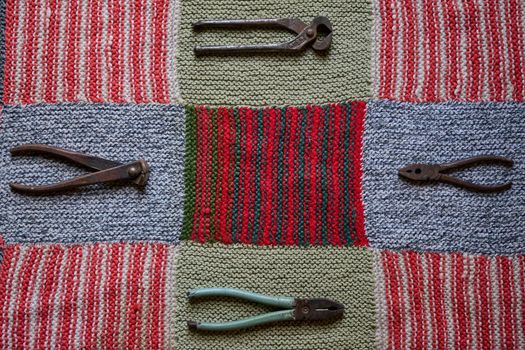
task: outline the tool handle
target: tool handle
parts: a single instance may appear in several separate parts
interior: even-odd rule
[[[187,295],[189,299],[192,299],[208,297],[228,297],[237,298],[253,302],[278,308],[293,308],[295,305],[295,298],[278,296],[271,296],[233,288],[200,288],[188,291]]]
[[[10,187],[14,191],[30,194],[49,194],[75,188],[82,186],[120,180],[132,180],[139,185],[144,185],[147,179],[147,173],[148,171],[147,164],[142,160],[105,170],[81,176],[54,184],[37,186],[31,185],[25,185],[17,183],[10,183]]]
[[[25,144],[14,147],[10,150],[12,156],[24,155],[30,153],[55,155],[60,158],[68,160],[76,164],[82,165],[93,170],[101,170],[116,167],[123,164],[121,163],[82,153],[43,144]]]
[[[443,171],[470,166],[480,163],[496,163],[501,164],[505,166],[512,167],[513,165],[513,161],[512,159],[500,156],[482,155],[483,156],[478,156],[440,165],[441,170]]]
[[[512,185],[512,182],[502,184],[494,185],[487,185],[477,184],[470,182],[454,177],[447,175],[443,174],[439,177],[439,181],[457,186],[469,190],[479,192],[487,192],[485,193],[494,192],[498,192],[510,189]]]
[[[191,329],[207,331],[226,331],[242,329],[274,322],[290,320],[294,320],[294,309],[290,310],[284,310],[272,312],[251,317],[239,320],[226,322],[214,323],[203,323],[192,321],[187,322],[189,328]]]
[[[213,19],[209,20],[199,20],[193,24],[193,29],[197,30],[209,28],[229,28],[233,29],[248,28],[282,28],[294,30],[294,28],[303,28],[306,26],[302,20],[285,18],[275,18],[271,19],[267,18],[268,19],[262,19],[232,20],[228,19],[224,20],[217,20]]]

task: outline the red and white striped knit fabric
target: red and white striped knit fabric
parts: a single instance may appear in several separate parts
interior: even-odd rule
[[[101,349],[151,349],[172,348],[173,342],[171,328],[173,321],[174,268],[175,248],[160,244],[96,244],[71,246],[51,245],[8,245],[3,251],[3,260],[0,269],[0,349],[68,349],[72,348]]]
[[[43,102],[52,103],[66,101],[161,103],[177,101],[179,95],[175,75],[174,59],[179,12],[177,0],[139,0],[133,1],[121,0],[98,1],[94,0],[6,0],[4,103],[11,104]]]
[[[525,256],[505,257],[470,256],[457,254],[446,254],[384,251],[376,253],[375,269],[377,278],[376,290],[378,315],[378,333],[379,349],[525,349]]]
[[[450,100],[473,101],[484,101],[525,100],[525,3],[521,0],[374,0],[375,19],[373,40],[374,50],[374,97],[407,101],[441,101]]]

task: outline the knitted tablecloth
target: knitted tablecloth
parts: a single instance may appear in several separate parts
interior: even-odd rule
[[[244,350],[333,349],[525,349],[525,3],[520,0],[320,0],[213,1],[195,0],[0,0],[0,349],[240,349]],[[186,321],[228,321],[267,312],[273,309],[224,297],[189,303],[186,291],[199,287],[238,288],[271,295],[305,298],[330,298],[346,305],[343,318],[324,322],[284,322],[226,333],[200,332],[188,329]],[[293,39],[294,33],[278,30],[193,30],[192,23],[206,19],[298,18],[308,24],[317,16],[327,16],[334,27],[331,48],[323,54],[308,48],[297,54],[194,55],[195,44],[275,43]],[[10,148],[24,143],[42,143],[126,163],[144,158],[150,166],[149,180],[143,188],[127,183],[97,184],[49,196],[29,196],[10,191],[9,182],[48,184],[90,172],[50,157],[9,155]],[[483,166],[464,169],[453,175],[485,184],[513,181],[511,190],[482,195],[443,183],[413,184],[398,178],[398,168],[415,162],[444,163],[485,154],[513,158],[514,167]]]

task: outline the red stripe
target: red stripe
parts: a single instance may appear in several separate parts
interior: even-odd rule
[[[102,2],[98,0],[90,0],[88,6],[89,15],[88,48],[87,72],[88,74],[88,97],[91,102],[103,102],[102,92],[101,71],[101,60],[102,54],[101,45],[103,40],[107,40],[107,38],[102,38],[102,29],[103,25],[102,20],[102,7],[101,9]]]
[[[30,314],[29,310],[34,283],[35,270],[38,268],[38,265],[42,256],[42,250],[33,246],[27,253],[21,266],[16,288],[18,291],[18,296],[15,303],[14,318],[12,325],[12,343],[14,348],[23,349],[30,347],[26,338],[29,334],[28,327]]]
[[[76,308],[78,296],[78,284],[80,276],[79,275],[82,256],[82,246],[75,246],[68,249],[68,256],[66,262],[66,269],[64,270],[62,278],[63,282],[63,287],[59,304],[61,312],[58,323],[60,331],[57,335],[57,342],[59,348],[64,349],[69,349],[73,347],[72,341],[73,337],[72,333],[75,328],[75,324]]]
[[[14,82],[15,84],[16,41],[18,21],[23,20],[18,14],[19,2],[20,0],[5,1],[6,10],[5,17],[5,32],[4,36],[5,40],[5,53],[4,76],[3,87],[4,91],[3,100],[6,103],[11,103],[14,98],[13,94],[15,93]]]
[[[276,222],[275,220],[276,208],[276,195],[274,179],[277,161],[276,141],[279,137],[277,133],[278,114],[275,109],[267,108],[264,112],[264,139],[268,141],[262,143],[262,153],[266,160],[263,174],[262,175],[261,194],[263,224],[263,235],[261,244],[266,245],[274,243]]]
[[[48,249],[42,271],[46,272],[41,285],[41,289],[39,301],[41,303],[40,314],[40,318],[35,345],[36,349],[49,349],[50,334],[54,331],[51,324],[53,311],[53,300],[57,291],[59,281],[60,267],[64,254],[64,250],[56,245]]]
[[[508,0],[507,23],[507,32],[509,44],[509,59],[513,68],[511,74],[510,73],[512,83],[514,88],[513,93],[513,99],[521,102],[524,98],[524,92],[523,88],[525,77],[524,78],[525,73],[523,69],[522,62],[525,58],[524,35],[522,26],[521,15],[522,11],[521,6],[525,6],[524,1]]]
[[[144,94],[144,88],[145,86],[143,65],[145,37],[144,38],[145,28],[143,21],[144,17],[144,5],[141,0],[134,0],[131,4],[131,18],[133,19],[131,22],[131,50],[130,54],[131,58],[132,94],[134,102],[141,103],[146,102]]]
[[[39,19],[40,6],[40,2],[33,3],[31,2],[27,2],[26,7],[24,30],[24,43],[22,47],[22,60],[23,64],[22,66],[23,70],[20,91],[21,89],[21,101],[25,104],[31,103],[34,98],[31,94],[34,92],[35,80],[33,76],[36,63],[35,57],[37,48],[36,46],[38,27],[37,19]]]
[[[492,74],[491,79],[491,95],[492,99],[500,101],[503,100],[503,85],[501,77],[503,73],[501,67],[500,58],[503,57],[500,53],[499,47],[501,46],[502,41],[497,28],[499,25],[498,18],[499,14],[497,12],[496,5],[491,6],[486,6],[485,12],[486,26],[488,33],[489,62],[489,70]]]
[[[362,166],[362,151],[363,143],[362,139],[363,135],[366,111],[366,103],[362,101],[355,102],[352,102],[352,111],[355,111],[354,118],[351,119],[355,121],[355,141],[353,158],[354,166],[354,173],[353,177],[355,193],[354,202],[355,200],[356,220],[356,239],[353,244],[356,246],[368,246],[368,240],[365,234],[364,211],[362,197],[362,179],[363,175]]]
[[[404,81],[401,99],[404,100],[408,99],[413,93],[417,63],[417,47],[416,45],[418,36],[418,27],[415,25],[416,21],[415,11],[412,0],[408,0],[402,5],[404,15],[403,18],[405,26],[410,23],[414,23],[414,25],[410,27],[410,30],[404,27],[403,40],[403,68],[405,73],[403,74]]]
[[[446,97],[450,99],[456,99],[460,96],[456,93],[459,83],[459,52],[460,46],[459,15],[457,9],[456,0],[444,0],[444,21],[446,25],[445,36],[446,34],[446,48],[447,62],[447,69],[444,76],[447,78],[446,86]]]
[[[467,73],[470,78],[468,86],[466,88],[466,92],[467,100],[474,101],[478,100],[479,90],[480,64],[480,54],[481,41],[479,37],[480,33],[479,23],[479,8],[476,7],[473,1],[467,1],[464,3],[465,7],[465,26],[468,28],[467,33],[467,48],[466,52],[467,62]]]
[[[79,0],[68,0],[66,35],[66,59],[65,76],[66,80],[65,99],[68,101],[75,101],[77,98],[79,89],[78,62],[79,55],[80,25],[80,15]]]
[[[243,151],[240,162],[240,178],[243,182],[242,186],[244,190],[242,202],[241,222],[240,220],[241,229],[239,241],[243,243],[250,243],[253,226],[254,200],[254,183],[255,179],[254,174],[255,149],[254,140],[254,125],[256,114],[250,108],[241,108],[239,111],[240,118],[242,121],[242,131],[244,138],[244,144],[241,143],[241,148]]]
[[[310,179],[308,208],[309,212],[308,217],[309,226],[310,242],[312,245],[321,244],[322,240],[320,226],[317,219],[319,218],[319,208],[321,201],[320,196],[321,192],[318,187],[320,176],[320,155],[321,143],[320,143],[322,132],[324,128],[324,122],[323,109],[318,106],[313,106],[311,128],[310,144],[311,144],[309,157],[310,161]]]
[[[233,133],[233,113],[226,108],[219,108],[217,113],[218,131],[218,159],[219,165],[218,173],[220,184],[220,196],[217,196],[215,206],[220,212],[216,215],[217,221],[215,225],[216,229],[216,239],[225,243],[232,243],[230,232],[231,224],[231,216],[233,200],[232,196],[233,190],[231,185],[233,177],[232,167],[233,167],[234,138]]]
[[[331,187],[329,190],[330,195],[330,199],[328,203],[328,211],[330,214],[328,217],[328,225],[330,233],[329,239],[331,244],[340,246],[346,243],[341,230],[341,210],[342,205],[340,196],[344,190],[341,186],[339,175],[340,170],[343,169],[343,157],[342,150],[344,150],[344,145],[341,144],[341,120],[345,118],[341,105],[333,104],[330,108],[330,131],[328,167],[331,171],[331,176],[328,176],[328,182]]]
[[[490,275],[489,276],[490,267],[489,260],[484,257],[476,257],[474,262],[475,270],[474,293],[478,296],[476,299],[477,321],[477,330],[480,346],[483,349],[490,349],[491,343],[492,345],[493,333],[492,328],[488,328],[485,326],[493,322],[490,310],[493,307],[491,294],[492,292],[490,288],[488,288]]]
[[[433,347],[437,349],[446,349],[447,339],[447,319],[445,314],[444,303],[443,277],[442,272],[443,256],[436,254],[427,254],[429,267],[429,276],[431,276],[431,283],[429,283],[431,291],[430,303],[432,310],[434,323],[433,328],[436,332],[433,332]]]
[[[298,237],[297,233],[298,221],[297,213],[298,205],[298,176],[297,172],[298,166],[298,134],[299,130],[298,123],[299,114],[302,113],[295,107],[289,107],[286,111],[286,130],[289,138],[285,144],[285,153],[287,161],[287,165],[286,168],[288,172],[286,178],[286,186],[284,190],[285,198],[287,199],[284,210],[286,214],[283,219],[283,224],[286,229],[285,234],[284,241],[286,245],[293,245],[298,243]]]
[[[500,309],[500,335],[501,347],[504,349],[516,349],[515,340],[514,321],[515,303],[513,300],[515,297],[515,289],[513,283],[514,273],[513,275],[512,263],[508,258],[499,256],[496,259],[498,268],[500,303],[499,307]]]
[[[58,59],[58,49],[57,51],[60,23],[60,9],[61,3],[57,0],[49,0],[48,6],[49,16],[47,34],[43,43],[44,47],[43,56],[43,98],[46,103],[57,103],[57,66],[63,62]]]
[[[88,259],[88,266],[87,270],[86,283],[84,287],[87,292],[87,297],[85,294],[85,304],[89,306],[86,309],[86,313],[83,317],[84,321],[83,344],[85,344],[86,348],[96,348],[96,343],[95,339],[96,333],[96,321],[100,306],[98,302],[99,301],[97,285],[97,281],[100,279],[101,273],[99,268],[102,260],[102,248],[99,244],[90,247]]]
[[[126,349],[137,349],[140,347],[141,323],[141,317],[142,309],[141,300],[139,294],[141,291],[142,280],[146,250],[143,245],[139,244],[132,247],[132,263],[128,272],[128,277],[127,281],[128,287],[127,291],[128,299],[127,297],[129,307],[126,327],[127,331],[126,344]]]
[[[380,0],[380,11],[382,18],[382,53],[384,57],[382,66],[384,69],[381,81],[382,90],[381,92],[381,96],[387,98],[392,98],[393,96],[391,89],[391,82],[393,79],[395,71],[394,69],[395,65],[395,49],[394,45],[396,38],[394,35],[394,31],[395,25],[393,21],[394,16],[393,9],[394,4],[392,0]]]
[[[385,251],[381,253],[382,255],[381,260],[384,276],[385,298],[386,304],[388,311],[387,317],[388,343],[388,349],[394,349],[393,343],[394,339],[394,322],[393,320],[394,314],[392,296],[391,282],[389,266],[389,259],[392,252]]]
[[[4,342],[7,338],[7,330],[10,325],[10,321],[7,312],[10,304],[13,279],[13,272],[20,255],[20,245],[11,245],[4,248],[1,261],[0,270],[0,288],[0,347],[5,347]]]
[[[423,86],[424,93],[423,98],[425,100],[430,100],[434,101],[436,97],[435,94],[435,88],[438,77],[437,55],[434,43],[438,41],[436,26],[434,20],[434,9],[432,0],[425,0],[423,4],[424,11],[423,15],[424,35],[424,51],[428,54],[425,58],[425,80]]]
[[[167,94],[166,67],[166,36],[166,24],[168,20],[167,16],[168,4],[167,0],[158,0],[153,3],[153,44],[152,42],[153,53],[151,69],[151,73],[153,85],[153,100],[156,102],[165,103],[169,102]]]
[[[522,329],[524,335],[525,333],[525,256],[523,255],[518,257],[519,261],[519,282],[521,293],[521,304],[522,308],[521,313],[521,317],[522,323],[521,325]]]
[[[165,329],[164,320],[165,293],[166,277],[166,266],[168,254],[167,246],[158,244],[150,247],[153,251],[152,262],[148,276],[150,276],[150,291],[151,309],[148,315],[148,349],[162,349],[164,342],[164,333]]]
[[[115,102],[125,102],[122,95],[123,91],[123,65],[127,63],[122,62],[122,39],[121,37],[124,30],[123,21],[124,13],[124,9],[119,0],[114,0],[110,3],[109,10],[109,23],[108,28],[110,28],[112,40],[110,48],[110,56],[109,65],[111,68],[109,72],[109,86],[110,84],[109,95],[110,101]]]
[[[104,347],[107,349],[114,349],[119,347],[118,341],[120,314],[120,306],[123,278],[122,273],[124,261],[124,252],[125,246],[122,244],[114,244],[109,248],[108,259],[105,273],[107,274],[105,307],[103,311],[105,317],[104,324]]]

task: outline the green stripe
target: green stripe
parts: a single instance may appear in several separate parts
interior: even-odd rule
[[[239,116],[238,109],[234,109],[235,138],[234,151],[234,178],[233,193],[234,195],[232,213],[232,225],[231,232],[232,242],[237,242],[236,235],[238,229],[237,220],[239,211],[242,210],[242,206],[239,202],[239,185],[240,163],[240,157],[241,153],[240,146],[240,139],[241,131],[240,120]]]
[[[259,108],[257,118],[258,123],[257,136],[257,148],[255,170],[255,192],[254,215],[254,224],[252,234],[252,238],[251,243],[258,243],[258,235],[260,228],[261,197],[261,186],[260,173],[262,166],[262,154],[263,130],[264,110]]]
[[[280,118],[281,124],[280,128],[281,132],[279,136],[278,151],[278,161],[277,165],[278,175],[277,180],[278,188],[277,193],[278,197],[277,210],[277,214],[276,243],[279,244],[281,243],[281,238],[283,222],[283,183],[285,179],[283,175],[284,171],[284,147],[286,132],[286,108],[281,108]]]
[[[185,193],[184,216],[181,235],[181,239],[189,239],[191,235],[193,223],[193,216],[195,209],[196,183],[196,171],[197,149],[197,120],[195,107],[191,106],[185,107],[186,117],[185,144],[186,157],[185,155]]]
[[[354,171],[350,172],[350,161],[353,156],[353,149],[350,144],[351,140],[351,136],[350,132],[352,127],[352,110],[350,104],[340,104],[345,111],[344,116],[345,120],[344,147],[344,179],[343,177],[344,185],[344,202],[343,225],[343,232],[348,246],[353,242],[351,235],[352,229],[354,225],[351,226],[351,215],[350,211],[351,205],[350,192],[351,194],[350,182],[355,176]]]
[[[218,114],[216,109],[209,110],[212,114],[212,143],[212,170],[210,192],[211,192],[210,201],[210,241],[215,241],[215,224],[216,202],[217,191],[218,175]]]
[[[324,130],[322,138],[323,142],[322,147],[321,176],[322,209],[321,211],[322,219],[321,225],[322,231],[322,243],[323,245],[327,243],[327,238],[328,234],[327,229],[328,224],[327,220],[328,202],[327,165],[328,152],[329,126],[330,121],[329,114],[330,106],[327,106],[323,108],[324,110]]]
[[[305,138],[307,119],[307,115],[308,113],[306,109],[300,109],[300,118],[301,116],[300,125],[300,139],[298,151],[299,164],[298,171],[299,200],[298,220],[298,227],[299,245],[307,245],[304,235],[304,212],[305,208],[304,197],[304,183],[305,153],[304,149],[305,145]]]

